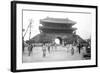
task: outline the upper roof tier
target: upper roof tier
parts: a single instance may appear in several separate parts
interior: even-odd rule
[[[50,23],[54,23],[65,24],[72,24],[72,25],[76,24],[76,22],[71,20],[67,18],[54,18],[46,17],[48,18],[40,19],[40,22],[41,24],[46,22]]]

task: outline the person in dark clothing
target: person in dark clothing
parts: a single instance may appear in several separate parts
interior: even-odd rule
[[[48,46],[48,51],[50,54],[50,46]]]
[[[74,48],[72,46],[71,53],[73,56],[74,54]]]
[[[80,52],[81,44],[80,46],[80,43],[78,47],[79,49],[79,54]]]
[[[43,48],[42,49],[43,53],[43,57],[47,56],[46,55],[46,46],[47,45],[43,44]]]
[[[81,53],[81,49],[83,46],[83,45],[79,43],[79,45],[77,46],[79,50],[79,55]]]
[[[31,43],[28,48],[29,53],[29,57],[32,51],[33,45]]]

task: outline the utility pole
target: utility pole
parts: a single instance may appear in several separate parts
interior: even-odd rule
[[[23,43],[22,42],[23,46],[23,52],[24,50],[24,38],[29,28],[30,28],[29,36],[29,40],[30,40],[31,34],[31,28],[32,20],[31,18],[29,25],[28,26],[24,35],[22,35],[22,39]],[[24,32],[25,30],[26,29],[22,29],[22,32]]]
[[[30,20],[29,29],[30,27],[29,39],[30,41],[31,35],[31,29],[32,19]]]

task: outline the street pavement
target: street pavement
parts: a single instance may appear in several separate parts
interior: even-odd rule
[[[78,60],[84,60],[83,55],[83,51],[82,49],[80,55],[76,47],[75,51],[74,49],[74,53],[72,56],[71,49],[66,49],[68,48],[60,46],[55,49],[53,49],[55,48],[51,49],[50,54],[47,49],[46,51],[46,55],[44,58],[43,55],[42,47],[34,47],[31,54],[30,55],[29,57],[27,48],[25,48],[25,50],[22,57],[24,57],[22,59],[24,60],[22,60],[24,64],[25,63],[36,62],[45,62],[49,61],[47,62],[56,61],[65,61]]]

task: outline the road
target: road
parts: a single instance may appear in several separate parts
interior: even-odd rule
[[[50,61],[67,61],[71,60],[69,61],[74,60],[84,60],[83,55],[82,49],[80,55],[79,52],[76,50],[74,50],[74,54],[72,56],[71,51],[70,49],[66,49],[65,47],[58,46],[60,47],[55,48],[57,49],[52,49],[50,53],[47,51],[46,50],[46,55],[47,56],[43,57],[43,52],[41,47],[37,47],[33,48],[32,52],[30,56],[28,56],[28,54],[27,47],[25,50],[23,56],[23,63],[37,62],[41,62]]]

